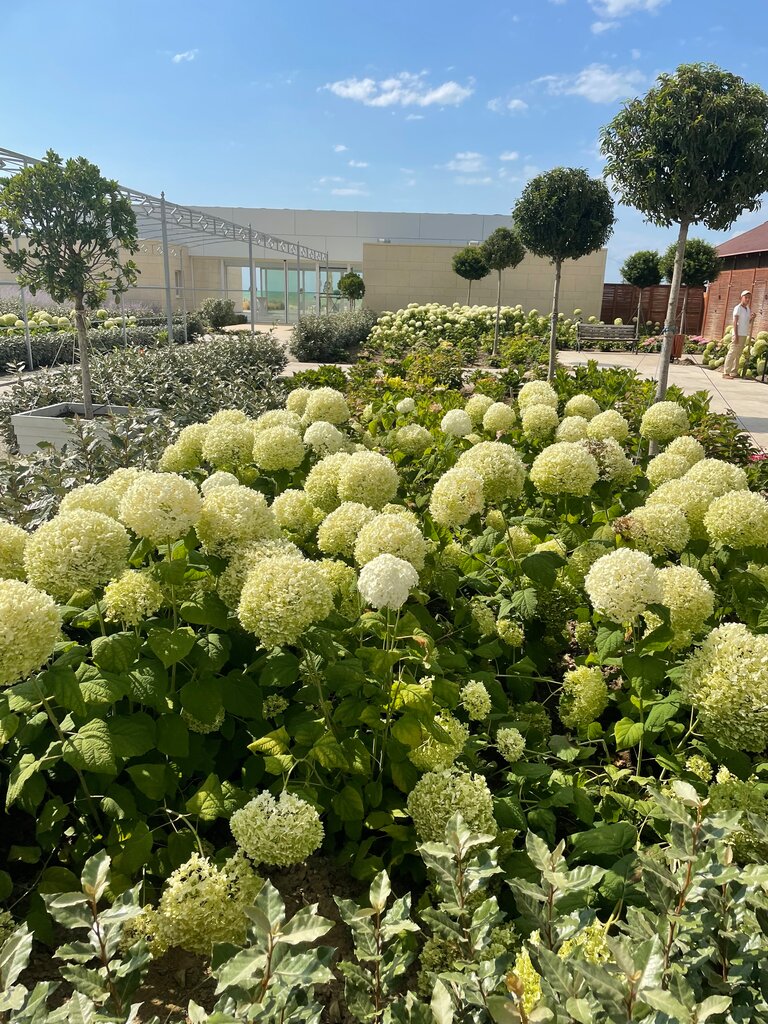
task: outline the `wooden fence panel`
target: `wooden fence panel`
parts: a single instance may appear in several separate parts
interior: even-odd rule
[[[626,284],[604,284],[601,320],[608,324],[619,317],[626,323],[631,323],[636,315],[639,290],[633,286]],[[669,297],[669,285],[660,285],[643,290],[641,309],[642,322],[664,323]],[[686,321],[684,333],[691,335],[699,334],[702,328],[704,309],[704,288],[687,288]],[[677,311],[678,321],[682,313],[685,289],[682,288]]]

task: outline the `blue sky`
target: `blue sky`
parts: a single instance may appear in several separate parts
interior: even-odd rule
[[[84,154],[127,185],[189,204],[406,211],[508,213],[528,177],[557,165],[582,166],[599,175],[598,132],[628,97],[645,92],[657,74],[685,62],[712,61],[768,88],[768,15],[765,0],[744,0],[734,8],[718,0],[513,0],[499,3],[420,0],[352,4],[239,0],[136,0],[122,4],[101,0],[2,0],[2,33],[0,146],[37,156],[51,146],[64,156]],[[646,226],[637,212],[618,207],[619,220],[609,247],[608,280],[617,280],[619,263],[636,248],[666,246],[674,233]],[[715,236],[698,229],[693,234],[719,240],[768,219],[768,208],[741,219],[732,231]]]

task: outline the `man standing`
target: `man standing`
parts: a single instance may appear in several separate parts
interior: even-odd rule
[[[739,374],[739,361],[756,314],[751,311],[751,292],[746,290],[741,293],[740,303],[735,306],[733,312],[733,336],[723,368],[723,378],[728,379],[735,379]]]

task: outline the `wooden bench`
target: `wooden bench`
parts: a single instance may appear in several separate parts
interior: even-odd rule
[[[629,341],[630,352],[636,350],[635,325],[595,324],[580,322],[577,326],[577,350],[581,350],[582,342],[589,341]]]

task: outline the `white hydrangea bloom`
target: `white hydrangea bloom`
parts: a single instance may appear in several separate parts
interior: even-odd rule
[[[410,562],[387,553],[379,555],[362,567],[358,579],[358,589],[364,601],[377,609],[385,608],[397,610],[406,602],[412,590],[418,583],[418,573]]]
[[[544,449],[535,459],[530,470],[530,478],[539,491],[546,494],[567,494],[581,496],[587,495],[599,478],[599,468],[595,459],[580,443],[568,442],[558,442]]]
[[[457,466],[443,474],[434,485],[429,506],[431,517],[439,524],[451,527],[458,527],[466,524],[472,516],[481,512],[485,505],[483,477],[473,469]]]
[[[447,412],[441,421],[441,429],[446,435],[457,437],[464,437],[472,432],[472,421],[469,415],[462,409],[454,409]]]
[[[661,604],[663,596],[658,571],[650,557],[645,553],[627,548],[622,548],[600,557],[591,567],[585,578],[585,590],[593,606],[597,612],[613,621],[623,624],[632,622],[652,604]]]
[[[276,801],[270,792],[263,792],[233,813],[230,819],[230,829],[239,848],[252,862],[288,866],[304,862],[322,843],[324,832],[320,818],[315,808],[302,798],[284,791]]]
[[[556,392],[548,382],[539,380],[532,380],[523,385],[517,397],[518,404],[521,410],[533,405],[548,406],[556,410],[559,403],[559,398]]]

